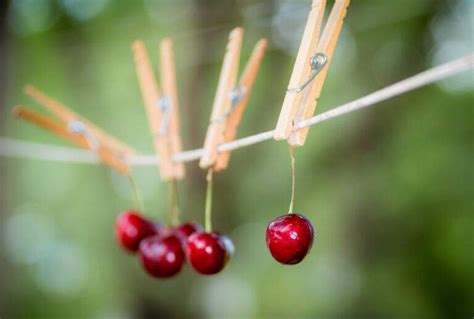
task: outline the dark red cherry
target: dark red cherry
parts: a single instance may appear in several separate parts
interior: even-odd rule
[[[279,262],[283,264],[296,264],[303,260],[311,248],[313,242],[314,232],[311,222],[303,216],[298,214],[287,214],[274,219],[268,226],[266,232],[266,243],[273,257]]]
[[[123,248],[131,252],[135,252],[139,247],[140,242],[145,238],[153,235],[157,233],[159,226],[146,219],[136,212],[131,210],[124,212],[117,217],[115,227],[115,232],[117,239]]]
[[[205,275],[211,275],[220,272],[225,266],[232,252],[228,251],[230,239],[226,239],[216,233],[210,233],[196,232],[188,238],[188,243],[186,249],[187,260],[196,271]]]
[[[139,258],[144,268],[151,276],[159,278],[164,278],[173,276],[179,272],[183,265],[185,257],[180,240],[176,236],[172,235],[165,237],[158,235],[144,239],[140,244],[139,253]]]
[[[179,238],[186,244],[187,240],[193,233],[198,232],[202,232],[202,227],[193,223],[184,223],[178,226],[173,230],[175,235]]]

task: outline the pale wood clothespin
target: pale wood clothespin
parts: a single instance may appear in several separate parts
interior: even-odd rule
[[[238,89],[237,93],[243,95],[239,98],[241,99],[234,102],[228,115],[227,122],[225,127],[223,139],[221,143],[227,143],[233,141],[236,136],[238,128],[247,104],[257,75],[268,43],[267,39],[262,39],[257,42],[254,48],[249,60],[240,78],[237,88]],[[218,154],[215,171],[221,171],[227,168],[231,156],[231,152],[225,152]]]
[[[133,51],[135,59],[136,69],[152,135],[153,136],[155,149],[159,156],[159,164],[160,176],[164,181],[168,181],[182,179],[185,174],[183,163],[173,161],[173,155],[181,151],[182,147],[179,129],[179,114],[176,81],[176,75],[172,45],[172,41],[167,38],[161,41],[160,47],[161,80],[163,88],[163,96],[160,92],[150,61],[147,51],[142,41],[136,41],[133,45]]]
[[[160,54],[161,76],[161,81],[163,89],[163,96],[169,100],[170,104],[170,108],[169,130],[168,134],[170,154],[171,159],[176,154],[182,152],[182,144],[180,130],[179,107],[177,88],[176,72],[173,49],[173,43],[170,38],[165,38],[160,43]],[[185,170],[183,162],[177,162],[173,161],[172,163],[174,172],[174,178],[179,180],[185,176]]]
[[[36,100],[39,104],[52,112],[59,120],[55,120],[22,106],[18,106],[14,108],[13,113],[20,118],[35,124],[81,147],[95,152],[103,162],[119,173],[126,175],[130,174],[130,169],[128,165],[125,161],[126,156],[136,153],[131,147],[106,133],[106,132],[60,103],[47,96],[32,86],[27,86],[24,91]]]
[[[313,0],[312,6],[301,42],[281,111],[274,134],[274,140],[287,140],[291,146],[303,146],[309,129],[309,127],[292,132],[294,124],[313,116],[325,79],[342,26],[350,0],[336,0],[330,14],[321,36],[319,43],[318,43],[324,12],[326,0]]]
[[[87,128],[89,132],[93,133],[95,137],[101,144],[106,146],[126,157],[130,155],[136,154],[136,151],[130,146],[114,137],[111,136],[103,130],[90,121],[76,113],[66,106],[58,101],[48,96],[32,85],[28,85],[24,87],[24,92],[39,104],[52,113],[63,122],[68,123],[76,121],[82,122]]]
[[[202,156],[199,164],[201,168],[206,169],[211,167],[218,172],[227,168],[230,157],[230,152],[226,152],[218,154],[217,147],[220,144],[232,141],[235,137],[246,106],[267,45],[267,39],[262,39],[257,42],[250,58],[241,77],[237,86],[237,78],[243,34],[243,29],[239,27],[231,31],[229,38],[216,92],[209,124],[204,145],[204,155]]]

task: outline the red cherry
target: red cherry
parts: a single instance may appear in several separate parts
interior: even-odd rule
[[[225,266],[230,257],[231,251],[228,251],[229,243],[226,244],[226,241],[230,242],[230,239],[225,239],[220,235],[216,233],[204,233],[195,233],[188,238],[188,243],[186,251],[188,261],[195,270],[200,273],[206,275],[211,275],[220,272]]]
[[[160,278],[164,278],[173,276],[181,270],[185,257],[180,240],[176,236],[172,235],[166,237],[162,237],[159,235],[146,238],[140,244],[139,253],[139,257],[142,264],[147,273],[154,277]]]
[[[140,243],[144,238],[148,237],[157,233],[158,226],[140,215],[137,212],[129,210],[124,212],[117,217],[115,227],[115,232],[117,239],[123,248],[128,251],[133,252],[137,251]]]
[[[298,214],[287,214],[274,219],[268,226],[266,232],[266,243],[273,257],[279,262],[283,264],[296,264],[303,260],[311,248],[313,242],[314,232],[311,222],[303,216]]]
[[[179,238],[186,244],[187,240],[193,233],[198,232],[202,232],[202,227],[193,223],[184,223],[176,227],[173,231],[175,235]]]

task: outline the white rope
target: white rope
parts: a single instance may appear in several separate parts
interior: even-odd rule
[[[0,156],[33,159],[74,163],[98,163],[99,161],[98,157],[91,152],[68,147],[56,146],[19,140],[6,137],[0,137]]]
[[[474,54],[461,58],[433,68],[403,80],[365,96],[300,122],[295,125],[295,130],[297,130],[317,124],[376,104],[386,100],[419,88],[444,79],[451,76],[470,69],[474,67]],[[4,137],[0,137],[0,156],[36,159],[75,163],[98,163],[99,159],[95,155],[88,151],[83,151],[72,148],[21,141]],[[265,141],[273,139],[273,130],[271,130],[236,140],[229,143],[222,144],[218,146],[218,152],[224,152],[231,151]],[[127,160],[130,164],[136,166],[141,166],[156,165],[158,159],[156,155],[137,155]],[[187,162],[200,159],[204,152],[203,149],[196,149],[176,154],[173,159],[179,162]]]

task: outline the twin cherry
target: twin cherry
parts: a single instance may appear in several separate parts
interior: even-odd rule
[[[173,277],[181,270],[185,260],[198,272],[205,275],[211,275],[220,272],[225,266],[233,252],[233,245],[228,237],[215,232],[211,233],[204,232],[200,226],[192,223],[185,223],[173,228],[166,228],[145,218],[135,211],[127,211],[118,216],[115,226],[116,237],[122,247],[132,253],[137,252],[143,267],[151,276],[159,278]]]

